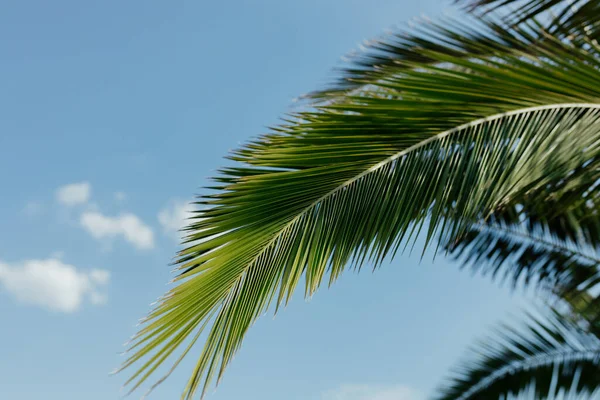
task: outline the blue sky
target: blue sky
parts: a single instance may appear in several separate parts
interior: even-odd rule
[[[0,399],[97,400],[118,399],[126,375],[107,376],[124,359],[118,353],[151,303],[167,289],[171,260],[177,248],[176,232],[189,200],[201,190],[229,150],[276,123],[295,97],[327,82],[342,57],[362,41],[421,14],[438,16],[449,4],[439,0],[318,0],[287,2],[271,0],[206,2],[198,1],[21,1],[4,1],[0,18],[0,175],[0,319]],[[434,389],[472,340],[511,312],[516,314],[525,301],[483,278],[474,277],[442,259],[401,256],[375,273],[345,274],[331,290],[322,290],[308,303],[298,296],[276,318],[264,317],[255,325],[219,387],[208,399],[420,400]],[[155,399],[178,398],[193,359],[189,359],[152,395]]]

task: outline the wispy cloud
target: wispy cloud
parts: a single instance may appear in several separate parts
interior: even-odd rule
[[[54,311],[69,313],[78,311],[86,298],[94,305],[106,303],[107,296],[101,290],[110,282],[110,275],[109,271],[97,269],[83,271],[58,259],[51,258],[39,260],[34,259],[12,264],[0,261],[0,285],[19,302],[44,308]]]
[[[44,211],[44,207],[43,204],[37,201],[29,201],[24,206],[22,211],[25,216],[30,217],[34,217],[39,215]]]
[[[191,216],[191,211],[194,211],[194,206],[190,202],[181,200],[171,200],[168,205],[158,212],[158,220],[163,229],[164,232],[176,240],[180,239],[182,235],[180,231],[182,228],[186,227],[189,222],[187,219]]]
[[[127,197],[126,193],[122,192],[123,191],[119,191],[114,193],[114,199],[118,202],[122,202],[126,200],[127,198]]]
[[[86,204],[89,200],[91,196],[91,186],[89,182],[81,182],[79,183],[74,183],[66,185],[61,187],[56,190],[56,198],[58,202],[64,205],[68,206],[72,206]]]
[[[80,223],[82,227],[96,239],[112,239],[120,237],[124,239],[139,249],[150,249],[154,247],[154,235],[152,229],[141,221],[136,215],[130,213],[126,213],[113,217],[104,215],[96,211],[85,211],[80,218]]]
[[[423,400],[424,396],[414,389],[405,385],[380,385],[358,384],[346,384],[334,390],[328,391],[322,395],[321,400]]]

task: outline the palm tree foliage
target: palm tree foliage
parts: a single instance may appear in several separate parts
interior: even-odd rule
[[[554,51],[557,40],[565,41],[577,46],[587,46],[590,42],[597,45],[598,31],[600,24],[600,3],[595,0],[456,0],[477,14],[485,13],[486,17],[473,18],[462,21],[447,19],[437,22],[426,19],[409,31],[403,30],[379,39],[375,39],[365,42],[368,51],[348,56],[352,62],[351,66],[342,69],[341,77],[331,87],[308,94],[307,98],[318,99],[336,97],[348,90],[353,89],[359,90],[387,76],[396,74],[400,68],[411,68],[416,64],[440,62],[439,58],[429,56],[429,52],[441,53],[466,58],[493,57],[498,54],[531,54],[541,56]],[[518,10],[500,17],[490,12],[497,9],[503,9],[512,5]],[[551,21],[543,24],[539,18]],[[552,13],[559,8],[558,16]]]
[[[591,161],[585,168],[572,171],[569,180],[563,179],[538,193],[534,192],[503,207],[487,218],[473,223],[465,233],[448,241],[445,246],[455,258],[479,272],[508,280],[511,285],[537,283],[555,296],[555,304],[563,309],[561,314],[555,313],[547,321],[531,319],[527,336],[504,325],[501,339],[489,339],[475,350],[477,361],[468,360],[440,393],[439,399],[470,399],[507,398],[527,395],[531,398],[554,398],[559,393],[572,392],[591,399],[600,395],[600,362],[598,348],[600,341],[600,303],[597,297],[600,280],[599,228],[597,167],[589,168],[595,161]],[[543,341],[543,346],[531,342],[548,336],[559,341]]]
[[[455,372],[452,381],[440,390],[437,400],[465,400],[511,398],[510,396],[528,395],[535,399],[554,398],[558,395],[577,394],[589,399],[596,398],[600,393],[598,378],[600,374],[600,335],[563,318],[557,311],[541,318],[529,313],[527,323],[517,328],[506,325],[497,330],[496,334],[475,346],[462,367]]]
[[[200,208],[186,229],[186,248],[177,256],[175,284],[152,310],[129,347],[130,355],[121,368],[137,366],[128,383],[133,391],[141,385],[171,356],[175,367],[202,336],[204,344],[182,397],[188,399],[204,392],[213,379],[220,379],[254,321],[272,305],[277,309],[288,302],[300,282],[309,297],[326,281],[330,284],[347,268],[360,268],[368,262],[376,267],[424,234],[427,246],[445,246],[450,253],[486,258],[494,270],[502,269],[516,277],[524,275],[579,305],[590,295],[584,285],[597,281],[596,254],[599,227],[594,202],[600,177],[600,52],[597,43],[580,32],[570,38],[530,20],[514,26],[480,16],[478,29],[455,22],[425,25],[415,34],[397,34],[381,42],[349,68],[335,87],[312,95],[320,100],[310,109],[288,115],[284,123],[230,155],[235,165],[223,169],[197,203]],[[490,363],[476,364],[474,371],[447,393],[467,393],[479,378],[518,359],[516,352],[489,353]],[[523,345],[524,357],[542,357],[544,352],[558,351],[553,345],[572,348],[571,336],[560,339],[555,335],[556,344],[541,346],[521,335],[512,341]],[[487,388],[495,395],[502,387],[522,391],[525,377],[510,381],[505,374]],[[588,382],[595,367],[578,369],[581,382]],[[571,362],[558,372],[561,377],[575,363]],[[549,380],[542,370],[539,376],[541,384]],[[554,323],[549,329],[568,329]],[[596,357],[585,361],[596,366]],[[541,323],[531,329],[545,329]]]
[[[559,187],[552,185],[551,189],[543,188],[542,193],[531,193],[525,198],[512,200],[514,204],[506,205],[483,220],[475,222],[463,234],[448,241],[445,246],[452,256],[466,266],[470,265],[477,271],[494,275],[502,272],[513,287],[522,282],[528,285],[534,280],[562,298],[577,296],[594,288],[600,283],[600,255],[598,251],[600,232],[600,217],[596,205],[599,193],[597,184],[589,186],[589,182],[598,181],[598,167],[592,167],[593,161],[580,171],[573,171],[569,180],[561,180]],[[577,179],[578,172],[584,173]]]
[[[579,34],[583,32],[592,39],[597,39],[600,25],[600,3],[594,0],[572,0],[568,1],[560,0],[457,0],[457,2],[467,4],[467,8],[473,11],[485,13],[500,8],[513,7],[510,13],[505,15],[504,20],[512,24],[518,24],[545,14],[548,20],[547,27],[550,32],[565,35]]]
[[[390,76],[425,65],[443,63],[442,57],[449,56],[455,60],[460,58],[477,60],[502,55],[527,55],[540,56],[551,54],[558,47],[562,53],[566,50],[559,35],[549,35],[537,21],[531,21],[518,25],[506,25],[494,18],[467,19],[463,21],[447,18],[441,21],[424,20],[410,30],[402,30],[378,39],[365,42],[367,51],[352,54],[347,57],[353,62],[341,70],[341,76],[328,88],[310,93],[307,98],[319,100],[329,100],[352,91],[370,93],[373,89],[372,85],[377,85]],[[590,41],[587,37],[575,36],[568,39],[569,43]],[[457,63],[453,69],[466,68]]]

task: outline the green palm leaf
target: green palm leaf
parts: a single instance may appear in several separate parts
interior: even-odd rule
[[[205,343],[183,396],[188,399],[200,390],[203,394],[211,380],[220,378],[240,346],[250,325],[273,304],[285,304],[303,278],[305,294],[310,297],[325,279],[331,283],[350,265],[360,268],[369,259],[376,265],[416,237],[423,229],[428,243],[437,238],[460,237],[474,220],[480,220],[511,201],[536,192],[586,166],[600,155],[600,74],[594,48],[578,48],[556,40],[554,51],[539,58],[529,54],[500,54],[492,60],[485,57],[476,60],[423,49],[423,56],[435,58],[438,62],[404,66],[362,95],[350,96],[316,110],[290,116],[289,122],[232,154],[238,165],[224,169],[216,181],[215,191],[198,202],[205,207],[187,229],[189,247],[179,254],[177,283],[157,305],[134,340],[123,368],[138,366],[129,382],[132,390],[138,387],[168,358],[182,347],[176,366],[207,327]]]
[[[563,45],[557,42],[557,37],[549,36],[540,25],[533,23],[524,24],[520,26],[506,25],[489,18],[474,19],[465,21],[459,21],[448,18],[440,22],[424,21],[409,31],[403,30],[366,42],[363,51],[349,55],[350,65],[341,69],[341,77],[332,85],[326,89],[309,93],[306,97],[319,100],[340,96],[350,91],[361,92],[363,89],[368,92],[373,89],[369,85],[376,84],[387,77],[395,75],[419,65],[439,64],[444,62],[443,57],[461,58],[466,60],[493,57],[500,55],[526,55],[540,56],[551,53],[557,47],[564,49]]]
[[[470,356],[439,392],[436,400],[465,400],[509,398],[526,394],[535,399],[552,398],[557,395],[573,394],[591,399],[600,394],[598,387],[600,375],[600,338],[578,325],[562,318],[555,312],[547,318],[541,319],[529,314],[528,322],[523,329],[513,329],[506,325],[497,331],[496,335],[481,342],[472,349]]]
[[[215,373],[219,378],[253,321],[266,310],[275,296],[278,304],[288,300],[304,273],[306,282],[305,293],[311,296],[326,275],[333,281],[353,259],[358,267],[366,257],[378,262],[397,249],[403,236],[410,236],[429,217],[431,221],[427,235],[432,238],[436,229],[456,233],[465,228],[458,221],[475,219],[513,195],[545,185],[549,176],[565,175],[600,150],[595,143],[600,136],[600,106],[564,105],[534,108],[500,115],[448,131],[396,154],[360,173],[345,163],[333,174],[344,174],[346,180],[332,188],[331,172],[306,170],[264,173],[232,184],[219,200],[223,205],[203,214],[204,221],[194,224],[201,232],[190,239],[203,239],[217,228],[223,229],[222,235],[191,247],[183,253],[181,282],[150,316],[152,320],[137,339],[138,351],[127,361],[126,367],[160,346],[159,352],[138,370],[139,383],[178,345],[216,311],[217,315],[198,365],[187,389],[187,397],[191,397],[203,379],[207,384]],[[556,147],[575,135],[579,144],[568,151]],[[238,219],[241,226],[233,231],[230,226],[232,219]],[[461,214],[461,218],[443,219],[448,214]]]

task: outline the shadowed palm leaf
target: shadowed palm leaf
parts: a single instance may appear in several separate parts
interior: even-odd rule
[[[482,42],[482,57],[471,57],[423,48],[420,52],[425,61],[402,63],[356,95],[349,95],[315,110],[291,115],[286,123],[231,155],[237,166],[223,169],[211,193],[197,202],[205,207],[187,229],[189,246],[179,254],[177,284],[163,297],[132,342],[131,354],[122,367],[138,366],[128,383],[135,389],[180,347],[182,358],[207,328],[205,343],[183,396],[188,399],[205,390],[213,378],[220,378],[253,322],[272,305],[285,304],[303,278],[305,294],[310,297],[325,279],[331,284],[349,264],[359,268],[368,260],[377,265],[424,232],[428,244],[441,238],[441,243],[466,234],[474,221],[484,220],[506,205],[551,186],[562,180],[576,184],[582,175],[572,171],[591,170],[600,156],[600,78],[596,47],[575,47],[571,43],[549,38],[543,45],[524,40],[520,46],[529,52],[494,52],[498,44]],[[552,52],[545,46],[552,41]],[[589,180],[578,184],[593,185]]]
[[[498,330],[496,335],[482,342],[471,351],[471,355],[442,389],[435,400],[467,400],[496,399],[527,395],[534,399],[553,398],[557,395],[573,394],[589,399],[600,395],[599,383],[600,371],[600,337],[586,329],[561,317],[557,312],[546,318],[539,319],[529,314],[528,322],[521,330],[504,325]]]
[[[464,234],[459,242],[449,248],[456,258],[484,274],[488,274],[497,279],[509,280],[513,288],[520,282],[529,285],[539,280],[543,287],[567,295],[584,283],[588,289],[600,283],[600,272],[598,268],[600,261],[598,253],[579,248],[574,243],[560,241],[555,238],[534,234],[522,227],[490,223],[472,226],[468,233]]]
[[[538,198],[531,203],[521,201],[515,206],[504,206],[503,209],[474,224],[458,238],[453,238],[445,245],[451,255],[465,266],[470,265],[476,271],[494,276],[501,274],[514,287],[520,282],[529,285],[534,280],[561,297],[576,295],[575,292],[588,291],[600,283],[600,259],[598,237],[599,239],[600,220],[595,208],[591,208],[591,200],[585,196],[568,198],[562,201],[555,201],[556,192],[550,192],[546,198]],[[570,207],[569,200],[575,200],[578,204],[583,198],[583,203]],[[598,193],[595,189],[590,196],[595,198]],[[592,170],[598,169],[589,164]],[[571,195],[570,190],[564,197]]]
[[[530,287],[532,283],[537,283],[561,299],[579,306],[573,317],[600,309],[600,303],[590,293],[600,287],[600,214],[597,206],[600,195],[600,166],[596,160],[590,160],[583,169],[573,170],[568,179],[562,179],[542,189],[539,193],[531,192],[522,199],[514,198],[512,204],[503,206],[485,219],[476,222],[460,237],[452,238],[444,245],[451,255],[465,266],[471,265],[472,270],[498,278],[499,274],[514,287],[520,282]],[[585,304],[588,310],[580,308]]]

